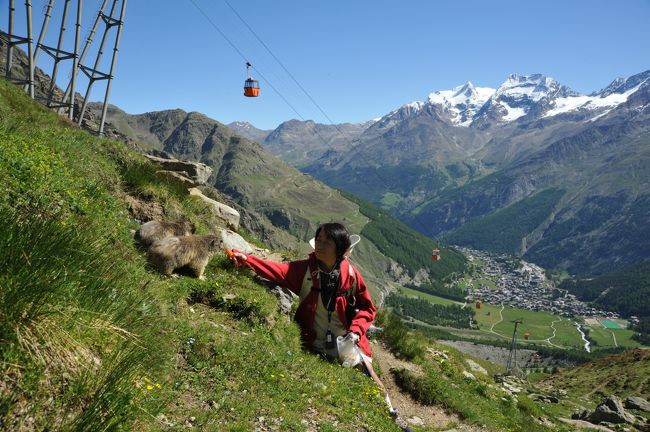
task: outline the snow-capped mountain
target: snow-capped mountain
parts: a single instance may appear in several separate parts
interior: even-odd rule
[[[544,115],[544,117],[550,117],[565,113],[576,112],[585,114],[588,120],[594,120],[605,115],[618,106],[627,102],[630,96],[643,88],[650,87],[650,71],[646,71],[626,79],[620,78],[615,79],[610,85],[598,92],[595,92],[588,96],[582,95],[575,95],[559,98],[554,101],[551,108]]]
[[[497,123],[506,123],[514,121],[529,114],[539,113],[547,110],[555,99],[579,95],[580,94],[549,77],[540,74],[524,75],[512,74],[506,80],[488,100],[473,119],[472,126],[485,128]]]
[[[525,118],[531,121],[567,113],[578,114],[580,120],[587,121],[599,118],[621,104],[627,102],[629,97],[643,87],[650,86],[650,70],[625,79],[618,78],[605,88],[589,95],[583,95],[560,83],[554,79],[540,74],[527,75],[511,74],[496,90],[488,87],[475,87],[471,82],[455,87],[450,90],[441,90],[430,93],[426,102],[418,101],[408,103],[384,116],[376,123],[375,128],[386,129],[424,112],[432,114],[453,126],[484,129],[513,122]]]
[[[468,81],[466,84],[456,87],[451,90],[443,91],[437,91],[430,94],[428,98],[428,103],[431,104],[441,105],[449,116],[452,124],[463,126],[469,126],[476,114],[487,101],[497,90],[485,87],[474,87],[472,83]]]

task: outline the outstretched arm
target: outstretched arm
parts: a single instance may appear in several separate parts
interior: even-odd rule
[[[282,263],[266,260],[250,255],[246,255],[234,249],[231,259],[238,266],[245,266],[251,269],[258,275],[266,279],[272,280],[280,285],[285,286],[298,295],[302,286],[302,281],[306,267],[306,261],[299,261],[286,263]]]

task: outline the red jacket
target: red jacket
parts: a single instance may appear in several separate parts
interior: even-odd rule
[[[314,319],[320,295],[319,291],[309,288],[308,293],[302,292],[305,279],[310,267],[310,261],[314,269],[318,269],[315,255],[310,253],[308,259],[283,263],[264,260],[248,254],[246,261],[240,261],[260,276],[273,281],[287,288],[300,297],[301,301],[295,315],[295,319],[301,327],[302,340],[310,347],[316,336],[314,329]],[[358,345],[367,356],[372,356],[366,332],[374,320],[376,311],[364,281],[359,273],[355,270],[355,276],[350,275],[351,266],[347,258],[340,262],[340,287],[336,299],[335,310],[340,320],[348,331],[355,332],[360,335]],[[356,278],[356,287],[354,291],[355,306],[359,311],[349,324],[345,313],[348,302],[347,292],[355,285]]]

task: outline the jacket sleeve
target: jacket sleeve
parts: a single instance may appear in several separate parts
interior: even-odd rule
[[[246,260],[241,262],[252,270],[258,275],[262,277],[273,281],[289,289],[297,295],[299,295],[307,266],[306,261],[297,261],[286,263],[282,263],[271,261],[261,259],[252,255],[248,255]]]
[[[368,329],[374,320],[376,312],[376,308],[371,299],[369,292],[363,279],[358,271],[356,271],[357,288],[355,294],[356,306],[359,310],[358,312],[352,320],[349,331],[358,333],[361,337],[365,336]]]

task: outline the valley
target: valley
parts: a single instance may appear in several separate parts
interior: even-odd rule
[[[513,256],[496,255],[472,249],[459,248],[469,259],[471,275],[453,281],[452,286],[466,291],[467,296],[464,302],[450,300],[414,289],[400,287],[400,293],[409,297],[417,297],[433,304],[446,305],[457,305],[475,310],[472,328],[457,328],[434,326],[456,336],[460,340],[511,342],[515,320],[522,321],[517,330],[517,341],[521,348],[544,346],[551,348],[588,351],[618,348],[634,348],[642,345],[631,338],[635,332],[627,328],[630,323],[615,313],[602,310],[578,300],[575,296],[557,288],[554,282],[546,278],[544,269]],[[420,321],[409,317],[415,322],[426,325]]]

